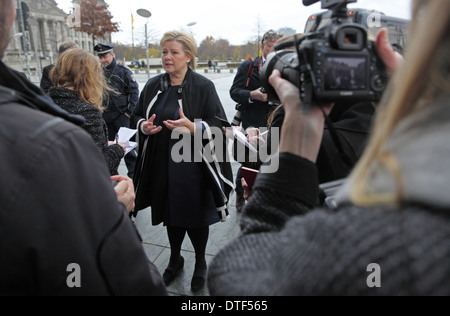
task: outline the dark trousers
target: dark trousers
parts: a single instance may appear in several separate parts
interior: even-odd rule
[[[114,141],[116,136],[118,132],[121,127],[130,128],[130,120],[124,113],[111,122],[107,122],[108,133],[108,137],[109,141]],[[128,171],[128,177],[133,178],[134,174],[135,166],[137,159],[137,155],[134,150],[125,156],[125,161]]]

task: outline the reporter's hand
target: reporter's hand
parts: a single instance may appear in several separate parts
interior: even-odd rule
[[[244,190],[243,198],[246,200],[249,200],[252,194],[252,189],[250,189],[245,179],[243,178],[241,179],[242,187]]]
[[[121,142],[119,142],[118,145],[120,145],[124,151],[124,155],[126,153],[127,147],[126,149],[126,144]]]
[[[268,95],[266,93],[262,93],[261,88],[255,90],[250,92],[250,98],[251,100],[255,100],[263,102],[267,102],[268,100]]]
[[[382,28],[378,33],[375,45],[378,54],[385,64],[388,72],[392,75],[402,65],[404,60],[402,55],[394,50],[389,41],[388,30],[387,28]]]
[[[259,136],[260,132],[259,128],[249,128],[246,130],[247,136],[247,138],[254,137],[255,137]]]
[[[111,141],[108,142],[108,147],[111,146],[116,145],[120,145],[122,148],[124,152],[124,156],[126,153],[126,144],[121,142],[120,143],[116,143]]]
[[[117,185],[114,189],[116,193],[118,201],[119,202],[125,205],[125,206],[129,215],[135,207],[135,194],[134,185],[132,179],[122,176],[114,176],[110,179],[119,183]]]
[[[260,134],[260,130],[257,128],[249,128],[246,130],[247,136],[247,140],[250,144],[256,148],[265,144],[265,140],[261,137],[259,136]]]
[[[233,128],[231,127],[222,127],[222,130],[228,139],[233,140],[234,140],[234,135]]]
[[[323,113],[319,106],[311,106],[310,111],[306,114],[302,113],[302,109],[303,105],[301,101],[298,87],[286,80],[281,78],[281,74],[278,70],[274,70],[272,74],[269,78],[269,82],[275,89],[285,109],[285,118],[282,131],[280,146],[280,152],[288,152],[305,158],[315,163],[317,158],[323,136],[325,120]],[[333,104],[321,106],[327,115],[332,111]]]

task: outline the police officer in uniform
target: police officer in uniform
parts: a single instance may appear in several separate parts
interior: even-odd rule
[[[105,77],[110,87],[114,89],[117,93],[111,92],[109,98],[105,98],[104,105],[106,109],[103,116],[107,124],[109,141],[114,141],[119,129],[122,127],[130,128],[130,118],[139,98],[139,87],[133,75],[132,71],[125,66],[117,63],[113,50],[114,46],[109,44],[98,44],[93,48],[96,54],[99,58],[104,68]],[[136,152],[134,150],[124,157],[128,170],[128,176],[133,179],[135,165],[137,158]]]

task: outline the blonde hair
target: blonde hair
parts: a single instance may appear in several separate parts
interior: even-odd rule
[[[171,31],[165,33],[162,38],[160,42],[161,48],[166,42],[171,41],[175,41],[181,43],[183,47],[185,54],[191,57],[188,66],[193,70],[195,70],[197,66],[196,60],[197,52],[197,44],[195,40],[190,33],[175,30]]]
[[[364,154],[352,173],[351,178],[350,198],[355,205],[366,206],[377,204],[396,204],[402,201],[403,193],[403,184],[401,180],[401,168],[395,155],[385,149],[385,144],[399,122],[424,106],[431,106],[441,96],[449,92],[449,41],[450,0],[415,0],[413,7],[413,20],[409,34],[410,40],[407,47],[403,66],[394,75],[377,112],[377,117],[369,144]],[[371,168],[375,163],[386,168],[396,180],[397,192],[381,194],[372,191],[369,184]]]
[[[55,85],[55,86],[73,89],[81,100],[92,104],[95,106],[102,112],[104,111],[103,102],[103,97],[109,89],[104,76],[100,62],[94,55],[79,48],[72,48],[65,51],[59,56],[55,65],[50,73],[50,79]]]

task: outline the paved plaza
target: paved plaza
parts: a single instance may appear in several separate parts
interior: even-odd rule
[[[148,257],[157,267],[161,275],[169,263],[170,253],[170,247],[166,230],[162,225],[155,227],[151,226],[151,209],[149,208],[140,212],[135,222],[136,226],[142,237],[144,248]],[[235,196],[232,197],[230,213],[231,219],[224,223],[219,223],[210,227],[210,236],[207,247],[207,261],[210,262],[217,252],[229,242],[238,236],[240,232],[239,226],[240,214],[236,211],[235,204]],[[175,280],[168,288],[169,294],[173,296],[208,296],[209,294],[206,286],[203,291],[193,294],[190,289],[190,284],[194,270],[195,262],[195,253],[192,245],[187,235],[186,236],[182,248],[182,255],[185,259],[185,267],[180,277]],[[235,74],[226,69],[218,73],[206,73],[202,70],[197,71],[206,76],[214,82],[220,98],[230,122],[235,114],[235,104],[230,97],[229,90],[232,84]],[[148,77],[146,73],[135,75],[141,90],[142,90]],[[127,175],[127,169],[123,160],[119,170],[120,174]],[[232,164],[234,175],[235,175],[239,166],[236,162]],[[151,71],[151,76],[157,76],[156,71]]]

